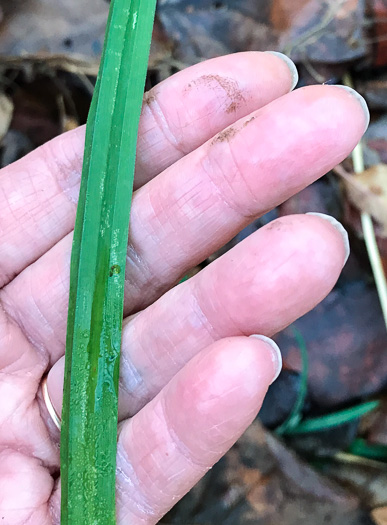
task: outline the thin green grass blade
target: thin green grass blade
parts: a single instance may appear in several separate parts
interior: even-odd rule
[[[371,401],[359,405],[330,414],[315,418],[308,419],[303,421],[297,426],[287,431],[287,435],[304,434],[326,430],[349,422],[359,418],[364,415],[374,410],[379,407],[380,403],[379,401]]]
[[[279,435],[284,435],[300,424],[302,417],[302,413],[307,393],[308,372],[309,368],[308,352],[306,346],[305,340],[300,331],[293,326],[293,332],[299,348],[301,356],[302,364],[301,386],[296,402],[287,420],[274,431]]]
[[[357,437],[351,445],[348,450],[348,452],[354,455],[376,460],[384,462],[387,462],[387,446],[380,444],[369,444],[363,439]]]
[[[156,0],[112,0],[103,56],[87,127],[84,163],[72,252],[69,306],[61,444],[62,525],[115,524],[115,480],[119,362],[122,324],[124,283],[130,205],[132,196],[137,135],[155,11]]]

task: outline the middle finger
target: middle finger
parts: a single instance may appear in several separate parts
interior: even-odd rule
[[[170,291],[152,305],[124,324],[120,373],[119,414],[120,419],[134,415],[161,391],[166,384],[196,355],[209,345],[224,338],[244,335],[259,334],[271,336],[307,312],[328,294],[336,281],[348,254],[348,242],[346,234],[340,224],[332,218],[297,215],[285,217],[271,223],[252,235],[191,279]],[[48,378],[49,391],[57,412],[61,413],[64,370],[64,359],[60,359],[53,367]]]

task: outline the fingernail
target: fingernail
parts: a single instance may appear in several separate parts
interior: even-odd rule
[[[347,231],[340,222],[333,217],[329,215],[320,213],[310,212],[305,215],[310,215],[319,217],[324,220],[328,221],[341,235],[343,240],[344,245],[346,254],[343,266],[347,262],[350,252],[350,245]]]
[[[361,106],[363,110],[365,117],[365,130],[367,130],[370,120],[370,114],[369,109],[367,103],[363,97],[358,92],[351,88],[347,86],[339,85],[339,84],[334,86],[342,89],[347,91],[348,94],[356,99]]]
[[[249,337],[258,339],[262,341],[267,344],[271,351],[272,360],[274,365],[275,373],[273,378],[272,383],[278,378],[282,369],[282,357],[281,352],[277,344],[271,339],[265,336],[261,335],[256,335],[254,334]]]
[[[295,88],[297,84],[299,79],[299,75],[296,66],[292,60],[289,57],[282,53],[274,51],[268,51],[266,52],[276,56],[285,62],[289,69],[291,73],[292,77],[292,84],[291,91]]]

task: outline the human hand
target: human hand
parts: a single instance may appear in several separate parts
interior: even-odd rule
[[[117,523],[155,524],[236,441],[256,416],[268,387],[280,371],[280,355],[270,340],[249,335],[271,336],[321,302],[335,284],[349,251],[346,235],[337,223],[310,214],[280,218],[259,230],[191,279],[174,287],[183,274],[218,249],[252,220],[296,193],[343,160],[359,141],[368,123],[368,112],[353,93],[334,86],[311,86],[288,94],[296,79],[286,62],[274,54],[253,52],[218,58],[187,69],[160,84],[146,96],[140,124],[135,193],[133,201],[128,252],[119,403],[120,422],[117,461]],[[61,410],[71,244],[82,161],[84,130],[79,129],[57,138],[0,173],[0,302],[0,524],[52,525],[60,521],[59,434],[43,403],[40,385],[46,371],[49,396],[59,414]]]

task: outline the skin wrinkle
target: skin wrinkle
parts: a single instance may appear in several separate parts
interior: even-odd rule
[[[129,240],[128,244],[126,260],[127,264],[125,275],[125,284],[129,284],[136,289],[140,293],[142,290],[143,286],[151,280],[151,270],[149,267],[148,263],[142,255],[136,248],[133,243]],[[133,275],[133,268],[135,272],[135,278]]]
[[[52,496],[49,500],[48,505],[48,512],[52,522],[52,525],[60,525],[60,504],[55,505],[54,500],[55,497],[57,492],[60,491],[60,484],[59,486],[59,490],[56,486],[53,490]]]
[[[21,225],[25,222],[32,222],[36,227],[36,232],[39,231],[40,235],[49,240],[53,229],[51,226],[46,232],[45,224],[51,224],[52,220],[48,220],[47,209],[46,207],[44,214],[45,220],[39,220],[39,213],[33,213],[39,210],[39,203],[30,209],[25,212],[25,214],[18,218],[17,222]],[[32,189],[30,196],[35,204],[36,195],[44,190],[36,187],[35,182],[35,178],[31,172],[25,171],[26,174]],[[57,212],[57,208],[50,206],[50,213],[54,214],[57,220],[55,221],[56,225],[61,223]],[[57,193],[50,196],[50,198],[46,200],[46,205],[49,206],[50,199],[57,197]],[[30,239],[32,237],[27,230],[25,233]],[[30,220],[28,221],[24,220],[26,216]],[[31,264],[37,260],[37,259],[31,261]],[[35,227],[31,229],[34,231]],[[52,179],[56,182],[55,178]]]
[[[132,401],[133,408],[138,407],[141,403],[141,399],[149,399],[150,394],[146,384],[142,376],[127,355],[123,352],[121,355],[120,366],[120,377],[119,384],[123,391]],[[129,399],[125,402],[129,403]],[[132,409],[132,414],[135,412]]]
[[[216,339],[220,339],[225,336],[225,334],[215,329],[214,322],[211,322],[210,316],[208,312],[209,311],[213,312],[214,316],[221,317],[223,321],[226,314],[227,316],[227,321],[223,324],[226,324],[230,329],[230,324],[234,328],[228,332],[233,334],[234,336],[241,335],[247,335],[242,332],[240,328],[234,319],[233,319],[228,311],[226,311],[224,303],[220,304],[218,300],[215,304],[215,301],[217,298],[216,294],[210,294],[202,291],[198,286],[195,292],[194,290],[193,293],[197,300],[197,303],[208,323],[216,334]],[[206,313],[204,310],[204,305],[207,303],[209,306]]]
[[[199,289],[198,284],[192,288],[191,292],[191,296],[193,300],[193,309],[197,318],[198,318],[200,323],[200,327],[205,329],[205,330],[209,336],[210,341],[209,344],[221,338],[221,333],[215,329],[214,323],[212,323],[207,315],[204,310],[201,304],[201,298],[199,298]]]
[[[61,270],[60,262],[57,260],[56,262],[58,271],[56,275],[59,275],[59,282],[57,286],[62,289],[62,295],[68,296],[68,281],[65,276],[70,274],[70,260],[71,259],[67,258],[67,262],[63,272],[59,271]],[[67,308],[65,309],[61,308],[57,308],[56,311],[57,316],[62,320],[63,324],[67,324]]]
[[[9,344],[12,339],[11,327],[11,323],[7,315],[1,300],[0,298],[0,347],[2,346],[6,347],[8,342]],[[0,372],[3,368],[3,366],[0,366]]]
[[[35,434],[40,433],[39,440],[39,447],[37,443],[34,448],[30,452],[29,456],[40,461],[43,466],[53,475],[58,475],[60,467],[59,446],[60,435],[55,426],[54,425],[52,433],[49,426],[43,419],[42,413],[38,401],[33,401],[30,406],[34,408],[36,419],[38,419],[40,415],[42,418]],[[53,423],[51,419],[49,423]]]
[[[60,226],[65,222],[67,222],[66,218],[70,217],[71,224],[71,216],[75,217],[75,206],[73,205],[63,209],[63,202],[61,207],[48,204],[52,199],[57,198],[64,193],[62,188],[58,185],[58,178],[53,176],[49,176],[49,174],[66,173],[66,167],[72,164],[58,161],[62,157],[58,154],[53,155],[52,145],[48,143],[40,150],[43,155],[34,162],[35,171],[28,170],[24,171],[18,169],[20,162],[16,163],[13,168],[9,170],[8,178],[15,170],[15,175],[21,179],[18,185],[22,187],[26,179],[29,183],[25,186],[30,189],[31,200],[24,198],[24,204],[31,202],[35,203],[36,197],[42,192],[46,192],[48,187],[51,194],[54,186],[57,191],[47,199],[47,204],[42,210],[44,212],[43,219],[38,223],[34,213],[34,208],[25,213],[24,217],[29,217],[31,223],[36,223],[41,234],[30,253],[36,253],[36,248],[41,242],[42,238],[46,238],[50,240],[50,235],[58,230],[63,232],[60,237],[55,237],[54,241],[57,242],[71,229],[70,225],[67,230],[50,227],[49,233],[45,232],[45,224],[51,226],[53,222]],[[35,228],[29,226],[28,230],[23,229],[24,221],[20,220],[14,220],[14,224],[19,228],[18,236],[26,235],[30,239],[29,231],[35,232]],[[67,153],[67,148],[64,149],[60,147],[63,141],[60,137],[54,141],[56,147],[61,151],[62,155]],[[38,174],[43,173],[41,177],[43,180],[43,188],[37,187],[35,182],[39,177],[36,172],[38,168]],[[76,157],[73,163],[80,167],[82,163],[82,155]],[[28,266],[35,261],[42,255],[38,252],[35,257],[28,261]],[[22,267],[19,271],[15,272],[14,276],[19,274],[23,269]],[[72,133],[72,137],[79,136],[79,133]],[[64,210],[60,216],[58,210]],[[33,158],[33,154],[26,158]],[[46,169],[41,168],[42,163]],[[51,157],[56,160],[51,162]],[[7,280],[3,285],[11,281]],[[68,140],[67,145],[72,141]]]
[[[246,419],[246,420],[253,421],[257,415],[257,411],[256,409],[252,409],[249,413],[245,413],[244,415]],[[218,429],[222,425],[226,424],[232,421],[232,417],[229,418],[224,420],[221,424],[217,425],[212,425],[211,427],[207,427],[208,432],[210,433],[213,429]],[[224,440],[224,444],[228,444],[230,440],[229,438]],[[215,454],[216,454],[217,450],[213,451],[211,451]]]
[[[38,315],[37,315],[43,322],[44,328],[48,328],[50,332],[50,335],[54,336],[55,335],[55,331],[51,324],[47,319],[38,305],[35,295],[33,292],[32,287],[32,280],[30,279],[28,280],[29,288],[29,293],[27,294],[30,298],[31,296],[32,304],[32,305]]]
[[[199,179],[194,186],[188,185],[187,190],[185,184],[182,184],[182,191],[180,186],[178,189],[179,193],[176,199],[175,204],[181,214],[183,218],[182,224],[178,224],[177,227],[180,228],[184,227],[183,224],[187,224],[190,220],[196,219],[201,216],[204,210],[195,206],[195,204],[199,199],[202,200],[202,189],[203,183]],[[171,221],[171,217],[169,220]]]
[[[144,304],[147,305],[147,293],[150,282],[153,288],[161,293],[165,290],[166,286],[160,275],[152,270],[150,260],[141,253],[141,249],[137,249],[135,242],[130,242],[128,247],[127,256],[127,263],[129,263],[125,272],[125,290],[127,293],[124,299],[125,303],[124,308],[124,314],[127,315],[133,314],[135,310],[143,308]],[[133,290],[137,290],[136,305],[135,307],[130,303],[133,302]]]
[[[17,274],[16,270],[10,272],[5,268],[3,268],[2,262],[2,258],[0,258],[0,289],[13,279]],[[2,189],[3,196],[5,201],[8,205],[8,209],[7,213],[11,213],[12,219],[11,224],[12,226],[17,223],[17,221],[14,210],[11,206],[9,202],[8,197],[1,185],[0,184],[0,189]],[[6,232],[2,227],[1,230],[1,236],[4,236]],[[0,216],[0,228],[3,222]],[[5,216],[4,210],[2,210],[2,215]],[[12,233],[12,228],[11,231]]]
[[[231,199],[226,193],[222,187],[222,190],[218,184],[219,192],[225,205],[232,210],[243,219],[251,221],[257,217],[257,209],[259,209],[259,203],[255,194],[248,185],[244,176],[244,172],[240,167],[233,150],[232,142],[227,142],[227,158],[232,162],[234,169],[229,169],[229,173],[232,173],[232,180],[230,179],[218,163],[218,169],[217,171],[221,173],[219,180],[224,181],[230,191]],[[237,192],[243,195],[243,199],[252,204],[252,210],[246,212],[246,201],[242,204],[238,202]],[[238,192],[235,191],[233,184],[236,180],[238,183]],[[243,191],[239,191],[243,183]],[[249,196],[249,200],[245,198]],[[217,184],[214,180],[214,184],[217,185]]]
[[[167,329],[169,328],[164,326],[161,331],[160,338],[166,343],[165,354],[169,358],[169,363],[176,369],[180,364],[178,360],[178,355],[175,356],[173,350],[173,345],[174,341],[173,338],[173,334]],[[154,369],[156,369],[156,365],[158,361],[157,354],[152,352],[152,346],[149,353],[149,360]]]
[[[161,237],[161,242],[165,236],[173,237],[174,241],[174,249],[165,251],[163,259],[168,258],[168,263],[172,256],[176,261],[174,268],[174,272],[169,271],[169,278],[177,278],[181,276],[183,269],[187,269],[193,265],[192,258],[187,255],[187,250],[192,251],[191,228],[195,229],[199,219],[210,205],[211,195],[207,195],[207,192],[202,180],[193,178],[194,186],[191,180],[183,181],[179,187],[173,186],[170,192],[173,196],[173,203],[168,209],[161,204],[160,209],[163,216],[163,226],[166,232]],[[187,235],[182,236],[181,232],[185,230]],[[203,197],[197,198],[200,195],[206,195],[203,202]],[[204,203],[208,203],[208,207],[204,208]],[[162,195],[156,198],[162,199]],[[179,213],[175,213],[177,209]]]
[[[191,450],[185,444],[174,430],[174,428],[169,424],[168,413],[165,402],[168,392],[160,396],[158,400],[154,403],[155,408],[154,411],[161,425],[161,431],[158,429],[158,436],[162,435],[162,442],[156,442],[155,448],[149,452],[149,456],[153,458],[153,463],[156,467],[158,476],[155,481],[157,482],[160,475],[165,476],[165,471],[161,472],[159,465],[159,459],[160,451],[163,455],[163,445],[168,444],[169,457],[173,452],[175,465],[179,462],[179,457],[184,460],[185,469],[190,468],[196,472],[196,476],[202,476],[208,469],[207,465],[195,460]],[[155,488],[160,494],[165,496],[165,491],[167,487],[164,483],[162,490],[158,483],[149,478],[149,483],[145,483],[147,487],[152,487],[153,492]],[[161,516],[165,504],[163,503],[157,511],[157,515]],[[152,473],[143,472],[146,476],[155,475]]]
[[[223,192],[215,180],[214,162],[209,155],[203,155],[200,160],[200,168],[205,174],[207,181],[214,190],[214,195],[216,195],[223,204],[225,204],[229,211],[236,215],[239,219],[241,215],[240,212],[234,208],[225,196]]]
[[[8,309],[5,305],[2,295],[2,289],[0,289],[0,314],[2,311],[5,321],[4,321],[12,330],[11,326],[15,330],[19,330],[27,343],[31,345],[42,361],[42,369],[45,369],[47,366],[49,361],[48,357],[42,350],[40,346],[34,344],[25,328],[22,323],[19,322],[17,318],[12,315],[12,311]]]
[[[34,277],[35,262],[34,265],[29,266],[10,283],[0,291],[0,298],[6,301],[7,307],[7,311],[15,321],[23,330],[30,343],[38,350],[48,356],[49,354],[47,343],[51,344],[51,340],[55,340],[55,345],[59,343],[57,331],[43,313],[36,300],[31,286],[36,282],[31,278]],[[18,298],[20,300],[21,294],[29,298],[27,312],[22,312],[26,317],[26,322],[21,318],[17,311]],[[49,291],[47,292],[48,298],[57,287],[57,275],[54,274],[54,279],[50,282]],[[21,291],[18,285],[19,279],[26,282]],[[65,296],[60,298],[60,303],[67,302],[68,290]],[[36,332],[36,327],[44,330],[42,336]],[[46,309],[52,316],[52,309]],[[38,287],[38,293],[42,292],[41,287]],[[61,346],[64,350],[64,341],[62,341]],[[26,293],[26,285],[29,289],[29,293]],[[60,263],[56,258],[54,264]],[[63,284],[63,276],[60,280]],[[59,321],[56,316],[55,322]],[[50,268],[50,276],[52,274]],[[35,322],[31,322],[34,318]],[[14,300],[15,296],[17,300]]]
[[[5,462],[8,467],[10,467],[12,458],[17,462],[17,470],[11,468],[11,477],[15,478],[14,482],[15,484],[20,476],[25,473],[30,476],[29,480],[32,481],[29,469],[25,465],[25,471],[20,468],[20,463],[24,455],[19,452],[9,448],[0,451],[0,480],[1,478],[1,467]],[[47,495],[43,499],[40,497],[41,502],[37,507],[36,504],[29,506],[19,507],[16,509],[10,509],[6,507],[7,511],[15,512],[19,513],[25,511],[33,510],[30,516],[27,516],[27,521],[22,521],[28,523],[31,516],[46,506],[51,495],[52,490],[48,486],[46,490]],[[37,466],[37,472],[38,476],[48,481],[53,485],[54,483],[51,477],[43,467],[39,464],[39,460],[30,457],[28,466],[34,465]],[[35,493],[31,492],[32,488],[32,483],[28,484],[30,490],[28,492],[22,492],[20,496],[29,497]],[[35,495],[39,495],[38,490]],[[43,523],[41,519],[38,523]],[[18,487],[19,491],[20,487]],[[1,516],[1,509],[0,514]]]
[[[22,409],[25,403],[25,399],[20,399],[17,404],[12,406],[13,410],[13,411],[6,416],[5,419],[2,419],[1,424],[0,431],[2,426],[8,423],[10,427],[12,426],[12,422],[15,417],[17,417],[19,410],[23,410]],[[11,448],[8,445],[7,448]],[[4,446],[4,443],[1,445]]]
[[[78,150],[81,151],[80,155],[74,148],[61,148],[61,153],[65,155],[65,161],[57,153],[57,145],[53,148],[53,142],[49,142],[42,147],[42,159],[47,169],[47,173],[59,174],[52,178],[58,190],[58,194],[64,194],[72,204],[76,205],[78,201],[78,194],[75,203],[73,198],[69,198],[68,191],[68,181],[69,179],[75,182],[75,185],[79,187],[81,176],[83,160],[83,148]],[[82,146],[84,142],[85,126],[82,126],[81,130],[84,130],[82,140]],[[74,213],[75,215],[76,206],[74,206]],[[60,162],[57,161],[59,157]]]
[[[197,468],[204,472],[209,468],[206,467],[206,463],[202,463],[199,458],[195,458],[192,450],[183,441],[174,427],[172,420],[169,416],[168,409],[166,405],[166,395],[161,396],[159,401],[161,410],[162,410],[162,415],[164,419],[163,424],[166,430],[171,441],[176,446],[177,452],[185,458],[190,466]]]
[[[120,442],[118,446],[119,452],[117,458],[117,464],[121,474],[132,489],[133,496],[128,501],[125,507],[128,508],[129,512],[133,513],[141,519],[145,516],[154,518],[158,516],[160,512],[156,504],[150,505],[148,493],[154,491],[154,483],[147,471],[141,468],[141,464],[137,466],[137,469],[142,471],[145,478],[145,480],[140,480],[135,471],[132,464],[129,459],[124,448]],[[125,489],[121,489],[118,482],[118,485],[121,495],[125,496]],[[143,485],[149,490],[142,490],[141,485]],[[127,470],[126,472],[121,466],[122,463]],[[134,442],[136,437],[132,435],[131,437]],[[139,515],[140,512],[143,516]]]
[[[141,228],[145,230],[142,235],[142,243],[147,247],[147,241],[150,237],[153,247],[161,251],[162,247],[160,241],[163,236],[158,233],[158,231],[163,232],[164,226],[159,217],[157,211],[157,206],[153,199],[159,199],[159,194],[151,189],[147,193],[145,187],[144,190],[138,190],[141,191],[145,191],[147,209],[151,211],[147,213],[147,222],[145,223],[141,220]],[[156,287],[165,282],[164,277],[164,273],[170,272],[173,268],[167,264],[163,272],[160,272],[160,262],[168,263],[160,257],[154,261],[154,265],[149,262],[151,261],[146,261],[148,270],[152,276],[152,285],[154,279],[157,278]],[[160,209],[164,209],[164,203],[159,204]],[[159,271],[154,272],[154,267],[156,264]],[[136,251],[141,258],[138,248]],[[138,217],[136,223],[140,222]],[[140,259],[145,261],[145,258]]]
[[[177,276],[181,275],[181,266],[179,258],[176,260],[175,253],[177,252],[171,252],[170,248],[164,250],[161,240],[169,236],[165,234],[167,227],[172,228],[175,239],[179,237],[180,232],[175,223],[169,216],[162,222],[159,217],[161,215],[168,214],[169,211],[162,201],[159,193],[151,190],[148,195],[148,202],[152,211],[151,218],[148,214],[148,226],[151,225],[152,230],[151,237],[153,246],[158,246],[159,252],[162,256],[155,260],[153,266],[157,266],[158,271],[152,273],[155,274],[161,275],[162,280],[165,281],[165,275],[172,276]],[[178,247],[187,257],[188,253],[179,245]],[[158,209],[162,210],[161,214],[157,212]],[[163,269],[159,268],[163,262]],[[158,231],[162,233],[161,235],[157,233]],[[171,261],[175,258],[176,262]]]
[[[162,134],[167,142],[171,146],[181,155],[185,155],[186,153],[179,140],[177,137],[178,135],[172,132],[171,128],[162,108],[160,104],[156,95],[154,93],[154,98],[148,106],[150,113],[154,120],[159,130]]]
[[[146,362],[142,367],[144,371],[142,375],[144,383],[149,396],[148,401],[153,398],[159,387],[161,377],[164,371],[159,369],[160,357],[152,351],[152,346],[143,342],[142,341],[143,337],[148,335],[146,332],[142,331],[138,337],[137,335],[137,339],[139,347],[147,348],[143,355],[143,360],[145,355]],[[152,381],[147,380],[146,382],[144,379],[144,373],[147,369],[152,371]],[[139,399],[141,409],[144,405],[144,400]],[[165,348],[166,355],[170,358],[170,354],[167,348]],[[164,337],[160,337],[160,340],[164,340],[165,334],[165,329],[163,332]],[[132,333],[132,336],[134,336],[134,340],[136,340],[136,335]],[[149,376],[149,372],[145,375]]]
[[[41,507],[31,514],[29,518],[25,523],[25,525],[34,525],[34,521],[36,524],[35,517],[38,513],[38,511],[40,515],[42,510],[43,510],[43,514],[46,515],[47,513],[48,506],[47,501],[46,503],[41,505]],[[39,523],[41,523],[41,520],[39,516],[38,515]]]
[[[145,495],[140,489],[140,482],[122,444],[119,442],[117,449],[117,474],[118,478],[117,482],[118,498],[125,501],[125,495],[130,491],[135,491],[136,496],[128,500],[124,507],[128,508],[129,512],[134,513],[142,520],[143,515],[150,516],[154,516],[154,509],[149,504]],[[129,507],[128,502],[130,505],[130,510]]]
[[[25,370],[29,370],[28,368],[24,369],[21,367],[19,367],[17,373],[16,371],[12,372],[6,370],[12,367],[16,367],[17,369],[17,364],[21,361],[22,361],[24,357],[24,353],[20,355],[19,355],[16,360],[4,367],[0,369],[0,379],[2,374],[3,374],[7,376],[17,375],[17,376],[21,375],[27,371]]]
[[[2,429],[6,423],[8,433],[12,432],[12,435],[2,435],[1,442],[1,447],[14,450],[23,454],[37,459],[41,461],[45,467],[50,468],[55,467],[57,470],[58,464],[57,458],[55,459],[55,452],[52,448],[52,443],[47,432],[41,437],[39,445],[34,438],[29,444],[25,444],[17,433],[13,429],[19,427],[18,422],[22,421],[28,425],[32,415],[39,415],[39,409],[37,401],[32,395],[27,398],[20,398],[17,403],[12,406],[12,410],[6,418],[1,421],[0,430],[0,434]],[[12,438],[15,443],[19,443],[17,449],[12,446]],[[45,446],[47,442],[46,453],[43,453]]]
[[[124,312],[124,316],[130,315],[134,313],[136,309],[140,310],[147,304],[149,285],[150,281],[156,290],[160,290],[160,295],[165,288],[165,284],[158,277],[154,277],[148,261],[146,259],[130,240],[127,252],[127,264],[125,272],[125,277]],[[135,307],[133,304],[133,295],[136,297],[135,302]],[[137,291],[137,296],[132,292]]]

